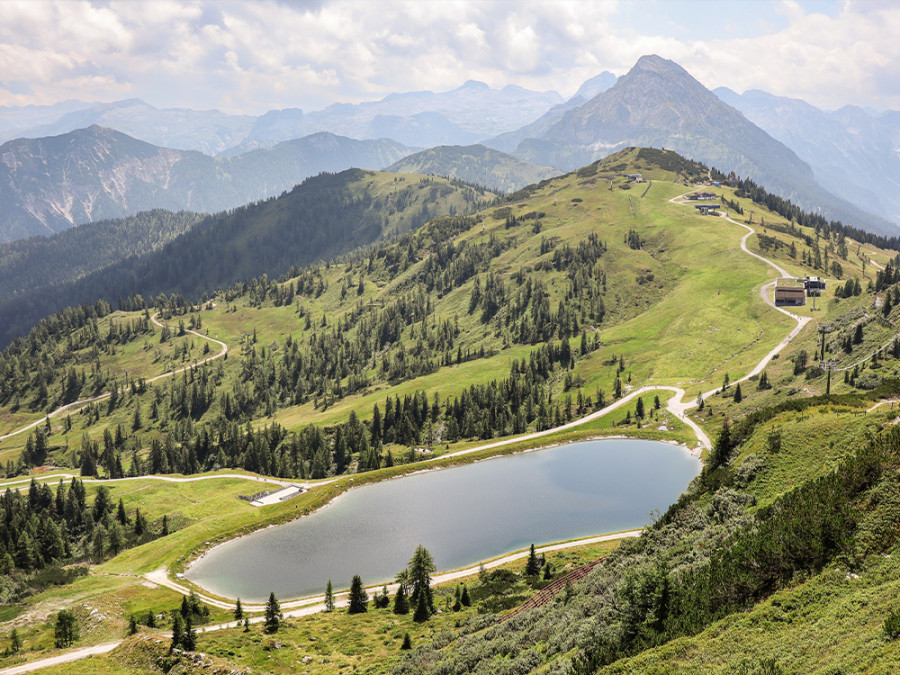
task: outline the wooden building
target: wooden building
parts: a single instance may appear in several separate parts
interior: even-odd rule
[[[803,282],[793,279],[781,278],[776,281],[774,297],[775,306],[801,306],[805,305],[806,295],[806,289]]]

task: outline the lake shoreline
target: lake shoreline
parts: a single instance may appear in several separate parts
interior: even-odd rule
[[[354,488],[370,485],[389,485],[395,478],[408,478],[438,473],[442,473],[444,469],[457,468],[482,464],[490,460],[520,456],[557,448],[563,448],[575,444],[608,441],[634,441],[680,447],[688,458],[696,459],[696,455],[686,445],[671,440],[641,439],[620,435],[595,435],[589,437],[548,443],[544,445],[504,452],[486,457],[465,458],[466,461],[455,462],[450,466],[416,467],[415,470],[356,485],[352,485],[353,479],[349,479],[350,484],[338,494],[314,510],[286,521],[271,524],[248,533],[242,533],[207,548],[191,559],[183,569],[185,574],[178,574],[179,581],[186,581],[206,593],[231,600],[237,592],[231,594],[223,592],[221,588],[216,591],[212,591],[202,583],[189,578],[190,573],[199,565],[208,560],[209,556],[220,551],[225,544],[232,545],[250,534],[258,535],[277,525],[286,525],[303,521],[304,516],[320,515],[328,511],[327,507],[339,504],[343,501],[341,498],[355,493]],[[543,545],[569,540],[573,537],[554,538],[550,537],[543,539],[537,529],[535,541],[541,541]],[[501,556],[518,550],[519,546],[513,546],[506,552],[493,552],[485,557],[477,557],[473,560],[489,561],[497,555]],[[597,530],[581,531],[574,539],[588,538],[596,535]],[[617,448],[608,457],[618,456],[622,454],[622,450]],[[621,528],[601,528],[601,532],[621,530]],[[632,528],[637,525],[633,516],[627,526]],[[290,597],[298,600],[308,596],[304,594]],[[604,455],[598,455],[597,462],[605,462]],[[649,488],[653,491],[649,498],[658,493],[654,488]],[[460,564],[452,564],[450,569],[459,568]],[[626,466],[625,472],[637,470]],[[474,559],[468,559],[462,564],[467,565]],[[631,461],[639,461],[640,455]],[[683,490],[687,484],[678,489]],[[616,513],[616,509],[608,514]],[[657,504],[652,508],[659,508]],[[442,459],[438,456],[435,460]]]

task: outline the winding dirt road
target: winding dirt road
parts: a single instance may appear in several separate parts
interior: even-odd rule
[[[56,409],[34,422],[6,434],[0,436],[0,441],[2,441],[32,429],[44,423],[49,418],[55,418],[65,412],[75,412],[92,403],[109,398],[110,392],[105,392],[96,396],[81,399],[62,406]],[[148,384],[183,372],[189,369],[223,357],[228,353],[229,347],[225,342],[209,337],[191,329],[187,329],[187,332],[208,341],[215,343],[221,347],[221,351],[214,355],[175,370],[171,370],[146,380]],[[169,327],[158,320],[159,312],[151,316],[151,321],[160,328]]]

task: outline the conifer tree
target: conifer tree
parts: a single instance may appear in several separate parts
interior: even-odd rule
[[[742,397],[741,386],[739,382],[735,388],[733,399],[735,403],[739,403],[742,401]]]
[[[180,612],[174,610],[173,615],[173,621],[172,640],[170,648],[170,651],[181,647],[184,634],[184,623]]]
[[[193,625],[193,619],[191,615],[188,615],[184,621],[184,630],[181,643],[182,648],[187,651],[194,651],[196,648],[197,633]]]
[[[400,650],[410,650],[412,647],[411,643],[411,639],[408,632],[404,634],[403,641]]]
[[[239,622],[244,618],[244,614],[240,598],[238,597],[236,600],[235,608],[233,614],[235,620]]]
[[[22,646],[22,641],[20,637],[16,628],[13,628],[10,634],[10,644],[9,649],[10,653],[15,654],[19,652]]]
[[[428,620],[431,614],[429,608],[426,594],[424,592],[419,594],[416,603],[416,608],[413,616],[413,620],[418,623],[420,623]]]
[[[404,585],[401,583],[395,597],[393,610],[393,614],[404,615],[409,613],[409,604]]]
[[[534,544],[531,544],[528,558],[525,569],[526,576],[535,576],[539,573],[540,565],[535,550]]]
[[[434,608],[430,576],[436,569],[433,559],[429,551],[423,546],[419,545],[411,558],[407,568],[408,577],[411,588],[410,599],[418,608],[420,594],[424,594],[427,609],[430,613],[434,613]]]
[[[349,600],[348,613],[351,614],[363,613],[367,611],[368,597],[359,575],[354,575],[349,592]]]
[[[335,604],[334,602],[333,589],[332,581],[329,579],[326,585],[325,594],[324,604],[326,612],[333,612]]]
[[[264,630],[268,633],[274,633],[279,630],[280,622],[283,617],[279,604],[275,596],[274,592],[271,592],[266,605],[265,612]]]

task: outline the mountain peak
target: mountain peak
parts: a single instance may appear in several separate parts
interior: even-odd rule
[[[475,80],[467,80],[459,89],[466,89],[481,90],[490,89],[489,85],[481,81]]]
[[[643,55],[635,64],[629,72],[628,75],[639,72],[652,72],[660,74],[683,74],[688,75],[687,71],[673,61],[661,57],[657,55]]]

